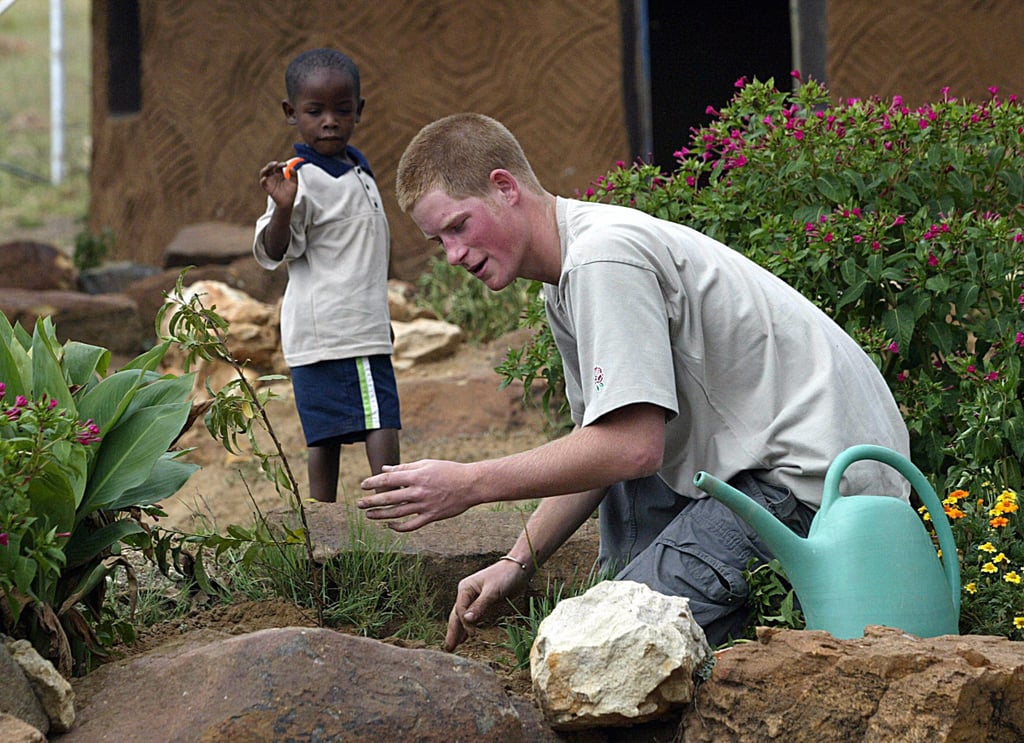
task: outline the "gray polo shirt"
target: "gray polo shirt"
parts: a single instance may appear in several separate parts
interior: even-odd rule
[[[819,505],[826,468],[839,453],[853,444],[877,444],[909,456],[908,432],[882,375],[858,344],[817,307],[777,277],[730,248],[687,227],[654,218],[636,209],[558,198],[557,211],[563,258],[560,283],[544,287],[548,319],[564,364],[567,392],[575,424],[585,426],[611,411],[633,403],[650,403],[666,409],[666,442],[661,477],[675,492],[694,497],[705,496],[691,484],[696,471],[704,470],[725,481],[744,470],[791,489],[803,503]],[[907,497],[910,486],[895,470],[876,462],[858,462],[847,470],[842,492]]]

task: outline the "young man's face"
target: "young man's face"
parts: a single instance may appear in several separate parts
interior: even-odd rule
[[[449,263],[453,266],[461,266],[493,290],[500,290],[516,279],[523,255],[523,246],[515,228],[515,215],[499,191],[493,189],[491,198],[470,197],[465,199],[455,199],[439,189],[434,189],[418,200],[410,211],[410,215],[426,236],[442,245]]]
[[[294,101],[283,101],[282,105],[289,124],[295,125],[303,141],[321,155],[333,157],[344,153],[356,124],[360,119],[364,101],[356,98],[351,76],[343,71],[331,69],[319,69],[310,74],[301,85]]]

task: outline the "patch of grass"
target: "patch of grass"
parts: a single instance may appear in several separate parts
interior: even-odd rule
[[[396,637],[434,643],[440,640],[438,623],[432,612],[433,598],[418,557],[398,553],[378,532],[367,525],[364,520],[354,515],[349,521],[348,549],[314,567],[321,573],[316,588],[310,579],[306,551],[297,543],[261,544],[258,549],[228,550],[219,562],[218,582],[227,587],[229,596],[240,596],[246,600],[283,599],[302,607],[313,607],[316,603],[315,590],[319,590],[326,625],[351,630],[363,636],[374,638]]]
[[[63,52],[64,68],[64,178],[59,185],[51,185],[50,158],[50,27],[49,4],[38,0],[24,0],[15,3],[0,16],[0,127],[0,234],[14,230],[39,226],[52,216],[64,216],[83,221],[88,207],[88,179],[91,138],[90,0],[63,0],[64,16]]]

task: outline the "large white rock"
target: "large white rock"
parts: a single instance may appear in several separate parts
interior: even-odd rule
[[[578,597],[562,600],[541,623],[531,653],[531,676],[537,701],[552,727],[563,730],[616,725],[631,725],[654,719],[692,700],[695,674],[713,656],[703,631],[690,614],[688,599],[660,594],[641,584],[629,581],[603,581]]]

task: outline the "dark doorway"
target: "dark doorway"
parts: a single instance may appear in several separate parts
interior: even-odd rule
[[[765,80],[771,76],[780,90],[791,90],[794,57],[791,28],[790,0],[716,0],[710,1],[638,0],[641,12],[646,4],[647,67],[649,72],[650,122],[648,136],[638,141],[636,155],[655,162],[668,171],[675,166],[674,152],[690,144],[692,129],[708,123],[713,118],[706,113],[708,106],[719,108],[728,102],[736,91],[735,83],[740,78]]]

